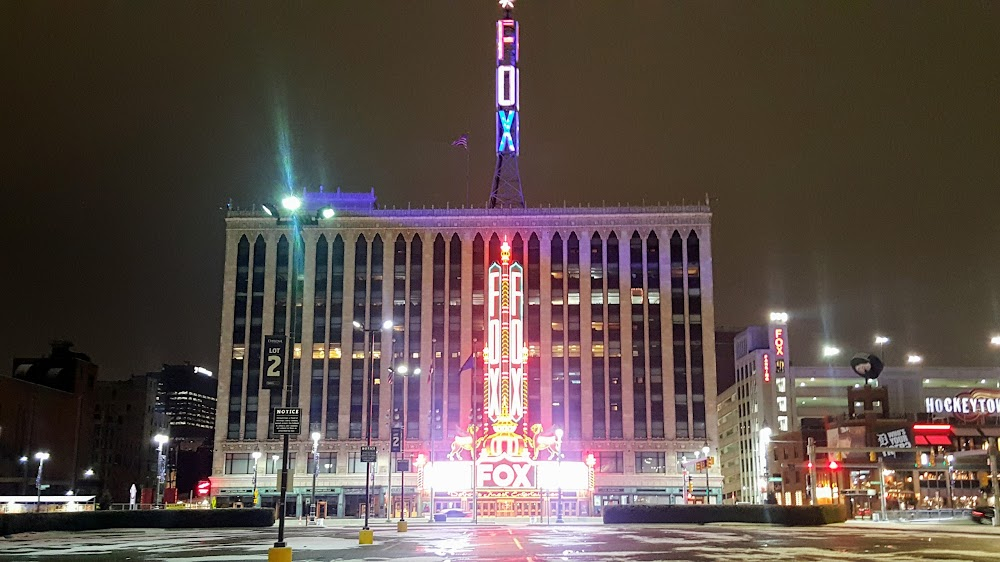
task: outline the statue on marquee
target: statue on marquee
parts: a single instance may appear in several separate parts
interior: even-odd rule
[[[450,460],[463,460],[463,451],[470,451],[470,456],[474,456],[473,450],[475,443],[475,436],[478,428],[474,425],[469,425],[465,433],[456,435],[451,445],[451,450],[447,457]]]

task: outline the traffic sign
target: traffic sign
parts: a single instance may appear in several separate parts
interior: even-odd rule
[[[390,452],[394,453],[398,453],[402,451],[403,433],[403,428],[391,428],[390,447]]]
[[[272,408],[273,432],[276,435],[299,435],[301,432],[301,408]]]
[[[361,462],[369,463],[376,462],[377,458],[377,448],[374,446],[361,446]]]
[[[410,469],[410,461],[407,459],[398,459],[396,463],[396,467],[397,471],[404,472],[408,472]]]
[[[262,388],[273,390],[281,390],[284,376],[286,338],[283,336],[271,336],[265,336],[264,341],[265,360],[262,384]]]

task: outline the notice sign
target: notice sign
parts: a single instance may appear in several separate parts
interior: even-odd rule
[[[299,435],[301,432],[301,408],[272,408],[273,413],[272,417],[273,421],[273,433],[276,435]]]
[[[361,446],[361,462],[370,463],[377,461],[377,450],[375,446]]]
[[[285,354],[286,338],[283,336],[265,336],[264,341],[264,362],[262,382],[262,388],[273,390],[281,390],[283,382],[285,363]]]

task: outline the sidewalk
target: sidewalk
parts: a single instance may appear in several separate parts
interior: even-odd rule
[[[564,517],[564,523],[557,523],[555,516],[549,520],[542,518],[504,518],[500,519],[481,517],[474,523],[471,518],[450,519],[443,522],[438,521],[432,522],[425,517],[420,518],[406,519],[409,529],[420,529],[438,527],[484,527],[507,526],[559,526],[604,525],[601,517]],[[355,518],[329,518],[324,520],[322,525],[308,525],[309,529],[320,529],[327,528],[332,529],[355,528],[360,530],[364,524],[363,518]],[[390,529],[395,532],[398,519],[394,519],[389,522],[384,518],[371,518],[369,522],[369,528],[379,530]],[[286,518],[286,528],[306,528],[306,519]]]
[[[884,529],[927,532],[938,532],[954,534],[959,533],[983,535],[1000,535],[1000,527],[994,527],[988,523],[977,524],[966,518],[958,519],[953,519],[898,521],[889,521],[885,522],[866,520],[849,520],[842,525],[850,527],[873,529]]]

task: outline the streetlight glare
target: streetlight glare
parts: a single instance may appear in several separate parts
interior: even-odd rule
[[[320,433],[318,432],[312,432],[311,437],[313,441],[318,441],[321,437]]]
[[[995,335],[991,337],[990,341],[991,345],[998,346],[1000,346],[1000,335]]]
[[[385,320],[382,325],[382,329],[386,330],[390,329],[394,327],[392,320]]]
[[[876,335],[875,338],[875,344],[877,345],[881,345],[888,344],[891,340],[887,337]]]
[[[402,365],[398,367],[397,367],[396,371],[401,374],[405,375],[408,371],[408,367],[406,365]]]
[[[421,374],[421,370],[419,367],[415,367],[412,374],[419,375]]]
[[[255,461],[260,459],[262,455],[263,454],[259,451],[254,451],[251,456]]]
[[[84,477],[88,477],[88,478],[94,475],[95,473],[93,469],[92,468],[88,468],[84,473]]]
[[[906,361],[909,364],[920,364],[923,360],[922,356],[914,354],[908,354]]]
[[[300,198],[296,196],[292,195],[288,195],[282,199],[281,203],[284,208],[290,211],[294,211],[298,210],[301,206],[302,202]]]
[[[50,458],[50,454],[47,452],[36,452],[35,456],[35,459],[43,461],[47,460]]]
[[[771,322],[783,324],[787,323],[788,318],[788,314],[785,312],[771,312],[769,316]]]
[[[359,322],[357,321],[353,321],[352,323],[354,327],[358,329],[362,329],[363,327],[363,325]]]
[[[834,346],[824,345],[822,349],[822,357],[831,357],[839,355],[841,351],[840,349]]]
[[[170,438],[166,435],[162,434],[156,434],[153,438],[155,442],[159,444],[163,444],[167,442]]]
[[[28,457],[26,456],[22,456],[21,458],[20,456],[19,462],[24,463],[25,463],[28,461]]]

